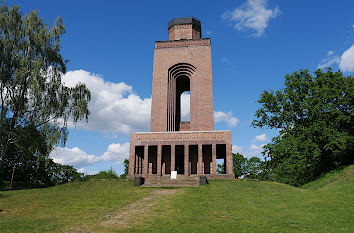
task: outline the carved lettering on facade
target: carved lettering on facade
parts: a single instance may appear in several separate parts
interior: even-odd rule
[[[195,46],[206,46],[210,44],[210,41],[208,40],[189,40],[185,41],[183,40],[181,41],[172,41],[156,42],[156,48],[165,48],[178,47]]]
[[[147,134],[141,133],[143,134],[133,134],[131,135],[131,139],[136,140],[147,141],[151,141],[172,140],[190,140],[197,139],[202,140],[223,139],[227,139],[227,134],[224,133],[226,132],[199,132],[187,133],[183,132],[185,133],[166,133],[160,134],[162,133],[150,134],[152,133]]]

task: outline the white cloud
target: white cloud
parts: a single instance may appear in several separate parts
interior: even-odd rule
[[[267,138],[265,132],[264,134],[258,135],[254,138],[254,141],[259,142],[263,142],[267,141]]]
[[[106,152],[101,156],[104,161],[117,161],[115,160],[122,161],[129,157],[129,148],[130,144],[128,143],[121,144],[117,143],[117,144],[114,143],[109,145]]]
[[[262,151],[263,153],[263,148],[266,144],[257,145],[255,144],[251,144],[250,148],[248,149],[251,151],[248,155],[249,157],[251,156],[260,155],[261,153]]]
[[[100,162],[107,161],[113,161],[117,163],[121,163],[125,159],[129,157],[129,143],[119,144],[112,143],[108,146],[107,151],[100,156],[94,155],[89,155],[78,147],[70,148],[66,148],[56,147],[50,154],[50,158],[52,158],[54,162],[67,165],[71,165],[77,168],[81,168],[85,166],[92,165]]]
[[[222,59],[221,57],[221,62],[225,63],[226,61],[227,63],[228,59],[224,57]]]
[[[263,146],[267,144],[255,145],[257,144],[251,144],[251,145],[247,151],[244,151],[242,147],[237,145],[233,145],[232,148],[232,152],[235,153],[239,153],[243,155],[244,157],[249,158],[255,156],[260,156],[263,150]]]
[[[232,151],[233,153],[237,153],[244,154],[243,149],[242,147],[237,145],[233,145],[232,147]]]
[[[213,34],[212,31],[206,31],[206,35],[211,36]]]
[[[227,113],[220,111],[214,111],[214,121],[217,123],[221,122],[225,122],[231,127],[235,126],[239,123],[239,119],[233,116],[232,117],[232,112],[227,112]]]
[[[234,28],[239,31],[247,30],[256,31],[252,35],[256,37],[259,37],[263,35],[265,30],[267,27],[270,19],[277,17],[280,13],[278,6],[273,9],[267,9],[267,0],[247,0],[244,4],[237,8],[232,11],[226,11],[222,16],[223,19],[231,22],[234,24]]]
[[[354,71],[354,43],[350,48],[343,52],[342,56],[341,56],[339,65],[342,70],[346,72],[346,71],[350,72]]]
[[[91,171],[84,168],[80,168],[79,170],[78,168],[78,172],[83,173],[86,175],[94,175],[98,173],[97,171]]]
[[[214,111],[214,119],[216,123],[225,122],[231,127],[236,126],[239,122],[239,121],[236,117],[232,116],[232,112],[230,112]],[[185,92],[181,95],[181,120],[184,121],[189,121],[190,119],[190,94]]]
[[[100,161],[99,157],[94,155],[89,155],[84,152],[84,151],[77,147],[71,148],[65,148],[57,147],[50,153],[50,157],[52,158],[54,162],[67,165],[72,165],[76,167],[81,167],[94,164]]]
[[[181,94],[181,121],[190,121],[190,94],[185,92]]]
[[[70,87],[75,86],[78,82],[85,83],[91,93],[92,97],[89,106],[90,114],[88,123],[84,122],[79,122],[77,127],[93,131],[97,131],[105,133],[129,133],[133,131],[141,131],[149,129],[151,106],[151,98],[142,98],[135,94],[132,87],[124,83],[125,82],[116,83],[105,81],[101,76],[82,70],[68,71],[63,77],[63,83]],[[71,123],[68,127],[74,127]]]
[[[317,69],[323,69],[329,67],[338,65],[340,61],[340,57],[334,54],[334,53],[331,49],[329,52],[328,50],[327,56],[323,59],[322,59],[320,63],[317,67]]]

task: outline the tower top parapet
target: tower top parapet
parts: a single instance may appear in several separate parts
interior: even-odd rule
[[[184,18],[174,18],[168,22],[169,41],[170,40],[192,39],[200,39],[201,37],[201,24],[200,20],[199,20],[194,17],[188,17]]]

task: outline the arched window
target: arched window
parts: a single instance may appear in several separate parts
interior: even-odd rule
[[[178,131],[187,129],[189,126],[189,121],[185,122],[181,119],[181,97],[184,92],[188,92],[190,97],[190,80],[196,68],[192,65],[187,63],[180,63],[173,66],[169,69],[168,88],[167,114],[167,131]],[[189,106],[184,106],[190,103],[186,103],[182,102],[184,108]],[[187,96],[183,96],[183,99],[187,99]],[[185,113],[185,109],[183,109],[183,113]]]

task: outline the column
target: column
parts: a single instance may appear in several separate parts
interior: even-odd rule
[[[230,143],[226,144],[226,160],[225,158],[226,166],[226,174],[233,175],[233,166],[232,149],[232,144],[228,144]]]
[[[140,156],[136,155],[136,174],[140,174],[140,162],[139,157]]]
[[[131,176],[135,174],[136,172],[135,166],[136,164],[136,162],[135,147],[131,142],[130,147],[129,158],[129,162],[128,175]]]
[[[157,175],[160,176],[161,176],[161,156],[162,158],[161,154],[162,150],[162,145],[158,145],[157,152]]]
[[[189,174],[189,146],[190,145],[186,144],[184,146],[184,175],[188,176]]]
[[[200,175],[204,172],[201,171],[203,170],[202,167],[203,162],[202,155],[202,144],[198,144],[198,157],[197,170],[197,174]]]
[[[144,148],[144,155],[143,164],[142,169],[143,167],[143,173],[141,174],[146,175],[147,175],[148,171],[148,145],[145,145]]]
[[[171,172],[174,171],[175,171],[175,145],[171,145]]]
[[[212,161],[211,172],[209,172],[213,175],[216,175],[216,157],[217,159],[216,152],[216,144],[212,144]]]

